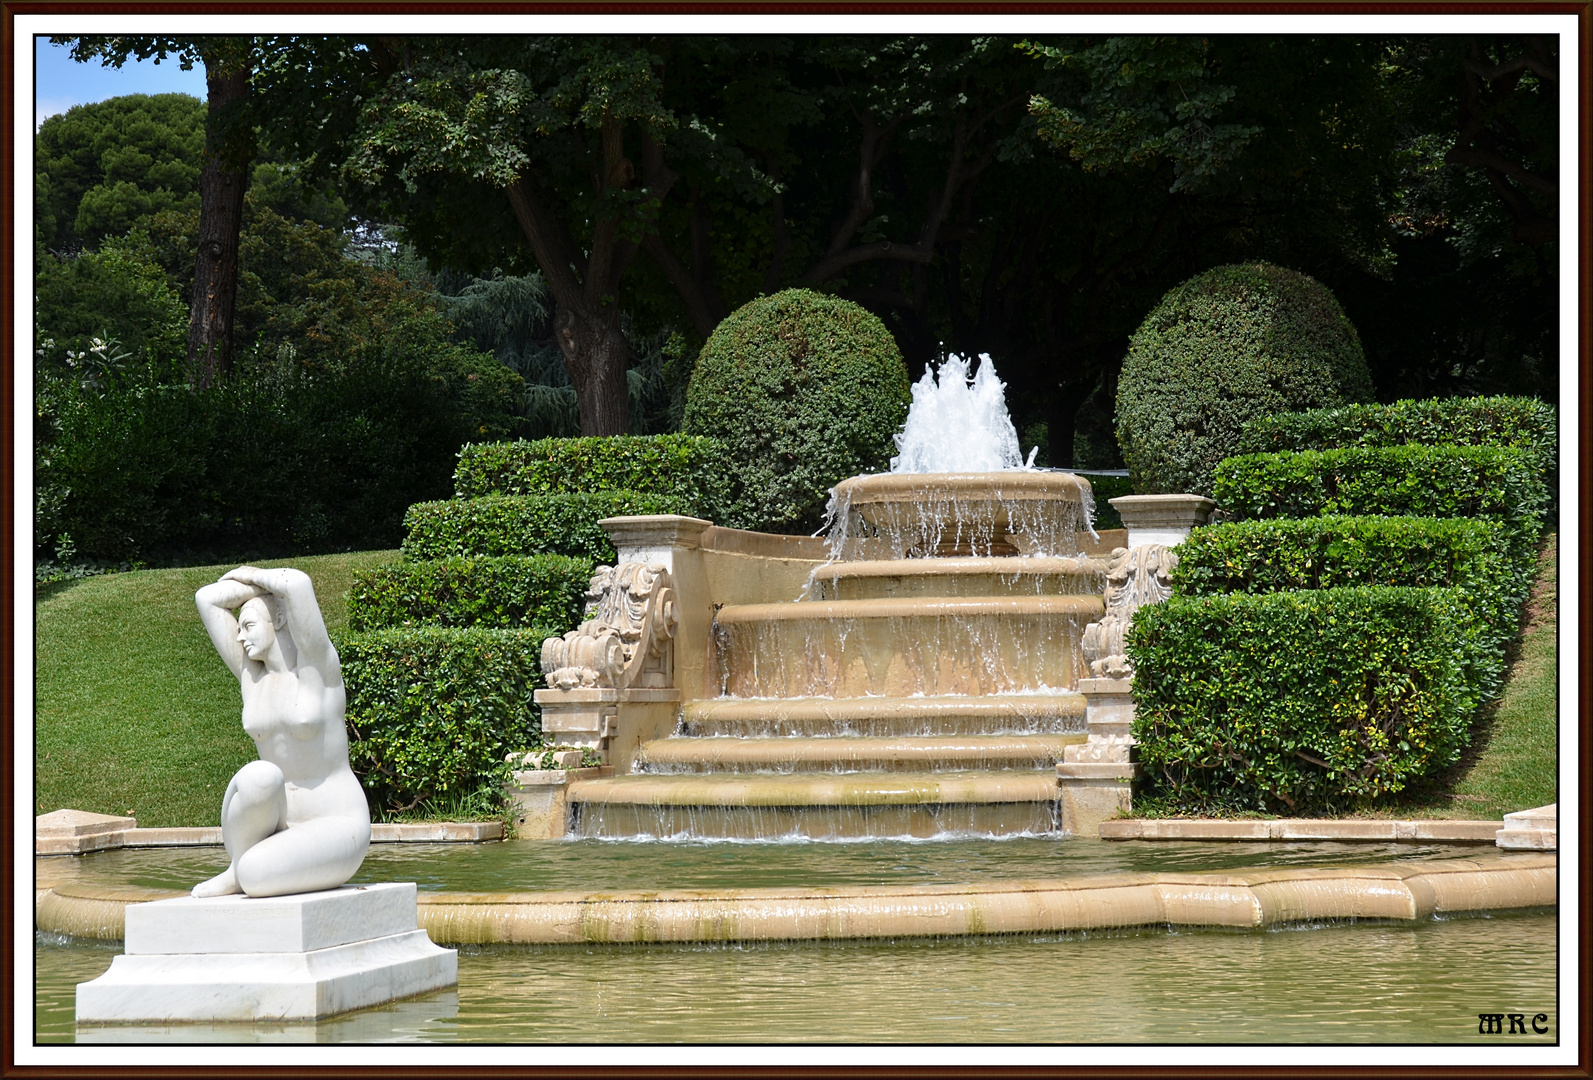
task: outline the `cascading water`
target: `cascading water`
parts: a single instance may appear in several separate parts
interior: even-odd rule
[[[905,427],[894,437],[899,453],[890,461],[890,473],[990,472],[1032,467],[1038,448],[1032,449],[1026,462],[1004,398],[1004,384],[998,379],[988,354],[979,354],[979,365],[970,378],[968,361],[953,354],[937,369],[928,369],[911,390],[912,401]]]

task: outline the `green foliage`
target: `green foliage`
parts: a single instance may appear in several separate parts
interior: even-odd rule
[[[1172,580],[1176,595],[1205,596],[1236,592],[1261,593],[1354,586],[1454,587],[1488,628],[1494,646],[1499,649],[1513,636],[1528,578],[1511,566],[1504,529],[1494,521],[1464,518],[1331,516],[1224,523],[1195,529],[1179,547]],[[1485,700],[1497,687],[1483,686]]]
[[[438,559],[462,555],[497,556],[548,553],[562,554],[612,564],[617,557],[607,532],[598,523],[601,519],[622,515],[687,514],[693,507],[680,497],[618,491],[527,496],[500,496],[415,503],[403,517],[407,534],[401,546],[407,560]]]
[[[1242,424],[1269,413],[1371,400],[1372,386],[1358,337],[1329,290],[1306,275],[1264,263],[1218,267],[1190,279],[1168,293],[1132,336],[1117,387],[1117,438],[1137,491],[1212,493],[1212,467],[1238,450]]]
[[[455,497],[466,498],[490,495],[534,495],[608,491],[630,491],[677,497],[696,507],[696,515],[711,518],[724,498],[725,478],[723,445],[707,437],[676,435],[563,438],[471,444],[462,449],[455,473]]]
[[[1252,810],[1302,815],[1364,807],[1441,772],[1457,761],[1481,698],[1480,687],[1500,664],[1458,590],[1373,587],[1173,598],[1138,610],[1126,640],[1134,666],[1135,723],[1149,802],[1187,812]]]
[[[171,361],[185,354],[189,313],[178,292],[170,284],[163,268],[147,256],[147,241],[109,239],[97,251],[62,257],[44,252],[35,267],[35,330],[51,362],[64,362],[67,351],[85,352],[93,339],[116,339],[139,363]]]
[[[1257,417],[1246,424],[1240,436],[1240,453],[1334,449],[1353,446],[1392,446],[1405,444],[1498,446],[1519,449],[1535,457],[1545,471],[1553,468],[1557,459],[1558,435],[1556,408],[1537,399],[1516,397],[1471,397],[1397,401],[1390,404],[1366,404]]]
[[[532,696],[540,681],[540,647],[552,629],[491,630],[422,628],[340,634],[335,637],[348,694],[347,718],[351,740],[349,762],[365,787],[373,809],[384,815],[408,811],[426,803],[462,798],[498,799],[507,775],[506,752],[534,744],[540,734],[540,717]]]
[[[357,575],[349,596],[349,626],[356,631],[419,626],[505,628],[549,627],[569,629],[578,623],[594,564],[590,559],[544,554],[528,556],[462,557],[379,566]]]
[[[490,358],[460,350],[434,359],[405,352],[402,339],[353,354],[338,368],[312,374],[288,365],[245,365],[231,380],[205,391],[126,378],[99,391],[59,379],[38,389],[36,544],[65,558],[158,560],[389,547],[397,542],[404,510],[414,501],[448,493],[451,459],[466,440],[505,426],[512,416],[493,409],[513,400],[512,375]]]
[[[164,210],[198,210],[197,182],[204,139],[205,103],[187,94],[133,94],[81,105],[46,119],[35,134],[36,235],[48,247],[64,253],[124,233],[151,215]]]
[[[884,468],[907,410],[910,395],[906,370],[894,340],[879,319],[853,303],[806,290],[789,290],[748,303],[721,322],[702,350],[688,389],[684,431],[722,440],[733,478],[722,524],[774,531],[809,532],[819,526],[830,487],[847,477]]]
[[[1529,458],[1519,450],[1491,447],[1406,445],[1236,456],[1221,462],[1215,473],[1215,497],[1220,506],[1240,518],[1301,518],[1327,514],[1489,518],[1502,523],[1508,539],[1512,567],[1524,575],[1541,530],[1547,499],[1545,487]]]

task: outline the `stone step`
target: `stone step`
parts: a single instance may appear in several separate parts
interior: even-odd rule
[[[724,606],[715,615],[715,627],[723,692],[734,697],[981,695],[1072,689],[1087,672],[1079,647],[1084,628],[1104,614],[1102,597],[1074,594],[1053,596],[883,598]]]
[[[1065,746],[1084,742],[1085,734],[985,736],[935,736],[783,738],[677,737],[644,743],[636,763],[639,771],[652,775],[704,773],[796,773],[857,771],[916,772],[948,770],[1041,769],[1061,761]]]
[[[926,774],[893,772],[784,775],[754,774],[625,775],[570,783],[568,793],[576,836],[681,836],[768,839],[790,836],[818,838],[928,836],[949,833],[1003,834],[1056,832],[1058,787],[1054,771],[969,771]]]
[[[721,698],[687,701],[683,707],[680,734],[699,737],[730,736],[750,738],[848,736],[877,737],[915,735],[1066,734],[1085,732],[1085,699],[1077,692],[993,696],[817,697],[774,699]]]
[[[878,560],[828,563],[814,570],[808,598],[813,601],[934,597],[993,597],[1059,595],[1100,595],[1104,590],[1108,562],[1104,557],[960,557],[900,560]]]

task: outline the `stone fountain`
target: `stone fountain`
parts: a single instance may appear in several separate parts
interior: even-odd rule
[[[523,834],[653,836],[857,836],[1043,833],[1094,828],[1096,798],[1064,799],[1057,769],[1073,760],[1091,788],[1101,788],[1101,764],[1128,763],[1121,703],[1091,741],[1085,639],[1100,640],[1110,574],[1126,559],[1127,535],[1093,531],[1093,496],[1085,478],[1024,463],[988,357],[972,376],[955,356],[914,386],[914,403],[889,473],[850,478],[834,488],[824,539],[746,533],[675,515],[608,520],[621,563],[594,576],[587,623],[543,647],[549,689],[537,692],[546,730],[557,740],[596,748],[607,760],[606,769],[520,773]],[[1132,763],[1106,792],[1113,807],[1126,801]],[[1119,586],[1117,617],[1135,601]]]

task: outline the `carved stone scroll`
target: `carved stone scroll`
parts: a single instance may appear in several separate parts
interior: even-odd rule
[[[541,657],[547,685],[556,691],[583,688],[617,689],[670,687],[673,681],[671,641],[678,621],[674,592],[668,571],[660,564],[623,562],[616,567],[600,566],[589,583],[584,621],[575,630],[543,641]]]
[[[1142,606],[1163,601],[1171,595],[1170,572],[1177,562],[1177,556],[1167,545],[1149,544],[1131,548],[1114,548],[1108,568],[1104,598],[1105,614],[1101,620],[1086,627],[1081,644],[1092,675],[1098,678],[1126,678],[1132,676],[1133,668],[1125,653],[1123,638],[1135,611]]]

